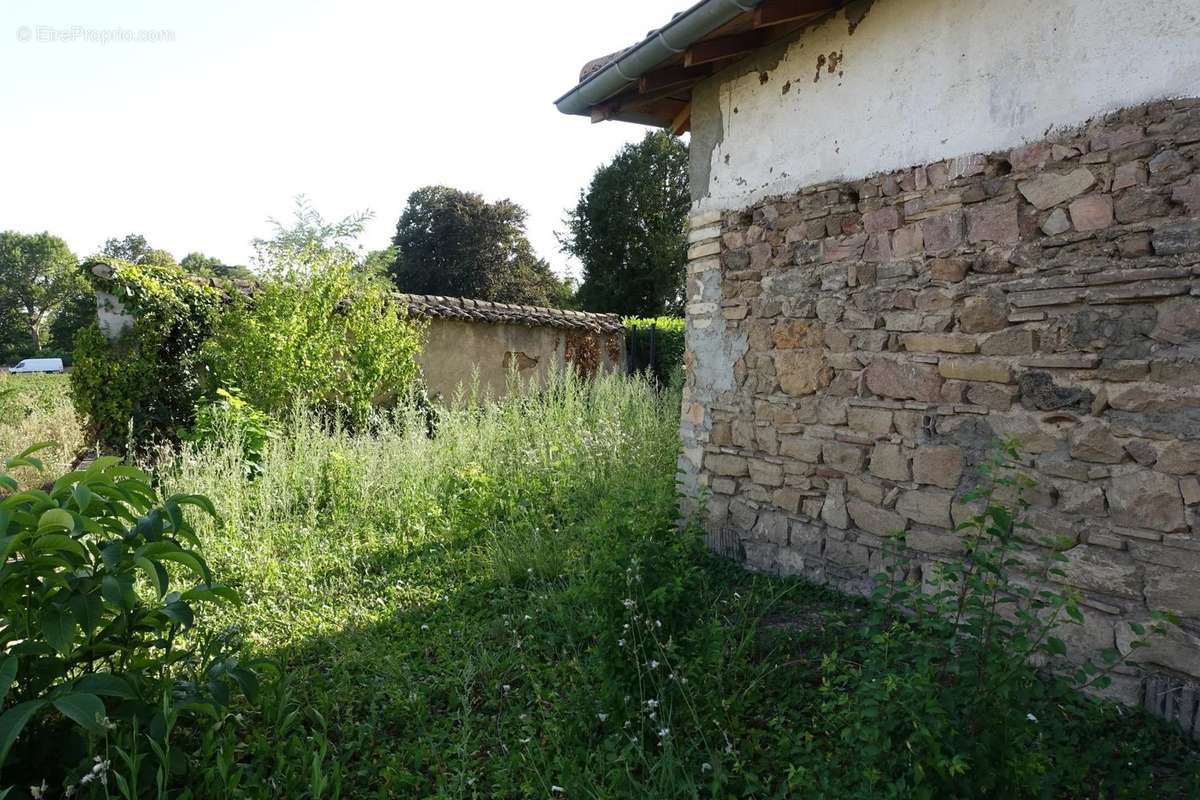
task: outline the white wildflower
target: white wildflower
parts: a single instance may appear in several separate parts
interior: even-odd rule
[[[648,700],[647,699],[646,704],[647,708],[652,709],[656,709],[659,705],[659,700],[652,698]]]
[[[1030,722],[1037,723],[1039,719],[1032,713],[1027,713],[1026,717]]]
[[[652,660],[649,664],[649,668],[653,670],[658,668],[659,664],[660,663],[656,660]]]
[[[712,766],[709,762],[704,762],[701,766],[702,772],[708,772],[712,770]]]
[[[626,639],[622,638],[617,641],[619,647],[624,647],[626,643]]]
[[[556,785],[551,785],[551,792],[557,794],[561,794],[565,793],[565,789],[563,787]]]
[[[658,734],[660,738],[664,738],[668,736],[670,732],[669,728],[664,727],[659,729]]]
[[[636,605],[634,600],[628,598],[623,601],[624,608],[631,609]]]
[[[601,712],[602,713],[597,713],[597,717],[599,721],[603,722],[607,720],[609,715]]]
[[[422,624],[419,628],[423,631],[428,631],[429,629],[429,625],[427,624]]]
[[[40,800],[45,797],[45,794],[48,788],[47,782],[43,779],[43,780],[40,786],[30,786],[29,789],[30,795],[33,800]]]

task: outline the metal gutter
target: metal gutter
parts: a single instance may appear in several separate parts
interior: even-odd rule
[[[554,103],[561,113],[589,116],[592,107],[610,98],[651,70],[741,14],[753,10],[766,0],[702,0],[678,15],[667,24],[582,81]]]

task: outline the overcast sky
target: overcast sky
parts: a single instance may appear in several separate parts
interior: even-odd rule
[[[599,123],[559,114],[551,102],[572,86],[584,61],[628,45],[687,5],[687,0],[471,0],[445,1],[293,0],[205,0],[201,2],[6,0],[0,6],[0,228],[60,234],[80,257],[96,251],[107,238],[137,232],[178,258],[195,249],[234,264],[248,261],[251,238],[269,232],[266,218],[288,216],[294,195],[304,192],[327,218],[369,208],[376,215],[362,243],[372,250],[387,245],[409,192],[435,182],[479,192],[491,200],[508,197],[527,208],[533,245],[560,271],[567,267],[553,234],[597,166],[646,129],[625,123]],[[100,41],[112,29],[160,41]]]

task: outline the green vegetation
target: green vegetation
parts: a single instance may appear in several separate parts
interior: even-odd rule
[[[425,186],[411,193],[398,223],[390,250],[371,259],[377,269],[381,258],[391,255],[390,275],[401,292],[462,297],[499,302],[558,307],[570,305],[572,286],[556,277],[547,262],[537,256],[526,234],[527,211],[512,200],[486,201],[481,195],[444,186]]]
[[[610,162],[599,167],[573,209],[568,209],[565,218],[566,231],[558,236],[563,250],[583,263],[583,279],[578,291],[578,301],[585,310],[652,317],[667,314],[681,314],[684,306],[687,217],[691,202],[688,184],[688,146],[664,131],[648,132],[641,142],[625,145]]]
[[[186,640],[180,635],[192,626],[201,605],[238,600],[228,588],[215,583],[202,557],[191,548],[200,545],[185,511],[190,506],[215,515],[212,505],[201,496],[182,494],[160,499],[148,475],[105,456],[83,471],[67,473],[46,490],[22,490],[14,477],[0,472],[0,486],[8,492],[1,505],[0,623],[0,698],[6,705],[0,717],[0,759],[6,783],[37,788],[53,775],[82,795],[101,795],[91,785],[106,785],[110,768],[117,787],[130,796],[145,797],[175,781],[171,773],[182,773],[170,756],[172,731],[218,720],[237,691],[255,697],[259,678],[253,669],[240,663],[237,643],[228,639]],[[5,469],[43,469],[36,455],[43,446],[33,446],[5,462]]]
[[[278,225],[274,238],[257,242],[261,278],[252,295],[198,281],[174,264],[139,263],[99,257],[86,264],[98,288],[120,299],[134,323],[114,343],[109,341],[94,322],[77,335],[72,385],[76,404],[92,435],[106,446],[124,451],[179,441],[208,403],[228,403],[219,391],[238,388],[251,409],[280,419],[296,404],[362,425],[377,406],[391,405],[412,391],[418,376],[415,356],[420,344],[421,325],[406,319],[389,299],[385,282],[356,269],[353,253],[345,241],[360,232],[363,216],[328,224],[301,200],[293,227]]]
[[[627,345],[633,357],[634,371],[649,370],[660,383],[667,384],[677,381],[682,384],[685,347],[685,319],[678,317],[659,317],[651,318],[627,317],[623,320]]]
[[[205,392],[207,376],[200,349],[211,332],[222,306],[222,294],[212,287],[193,282],[177,266],[133,263],[100,256],[85,265],[102,289],[119,298],[135,321],[116,342],[110,343],[95,321],[76,335],[74,367],[70,374],[74,401],[80,415],[86,419],[90,435],[108,448],[122,449],[131,444],[143,446],[173,439],[177,430],[190,424],[195,406]],[[109,277],[95,277],[95,268],[103,269]]]
[[[48,233],[24,234],[13,231],[2,231],[0,235],[0,361],[9,362],[13,359],[37,355],[49,343],[61,348],[62,341],[46,342],[51,322],[63,308],[74,304],[80,295],[86,294],[87,284],[80,272],[74,255],[62,239]]]
[[[907,582],[904,561],[874,601],[848,599],[802,581],[750,575],[708,553],[698,531],[677,529],[674,481],[679,399],[643,380],[604,376],[589,384],[561,375],[538,394],[438,413],[431,438],[421,411],[400,412],[353,432],[303,410],[288,419],[281,435],[259,441],[257,469],[249,472],[243,428],[219,425],[156,468],[162,494],[200,494],[212,499],[219,516],[192,515],[209,571],[243,597],[243,605],[215,604],[176,641],[203,654],[208,642],[245,645],[244,660],[269,657],[286,677],[261,669],[251,700],[232,691],[227,712],[182,719],[157,745],[173,753],[167,795],[202,798],[467,797],[1066,797],[1189,797],[1200,791],[1200,758],[1195,747],[1142,713],[1098,704],[1035,672],[1024,656],[1056,651],[1050,636],[1033,643],[1048,621],[1070,623],[1070,592],[1038,596],[1027,621],[989,614],[987,599],[1008,589],[992,571],[1018,548],[1019,512],[981,491],[978,518],[962,533],[976,558],[947,569],[944,592],[926,599]],[[109,755],[108,788],[115,797],[129,761]],[[142,774],[153,776],[162,760],[144,735]],[[951,601],[967,609],[958,624],[945,624],[938,609]],[[48,774],[52,798],[79,776]],[[999,463],[990,477],[1006,493],[1013,479]],[[896,616],[886,603],[906,599],[917,615]],[[46,707],[46,724],[76,730]],[[108,718],[121,724],[111,697],[102,697]],[[12,765],[2,765],[0,786],[9,785]],[[154,578],[136,585],[154,598]]]
[[[55,443],[51,447],[38,453],[49,475],[59,475],[67,472],[77,456],[88,444],[71,400],[67,374],[0,374],[0,458],[20,452],[34,442],[47,441]],[[38,479],[32,470],[18,470],[17,475],[27,482]]]

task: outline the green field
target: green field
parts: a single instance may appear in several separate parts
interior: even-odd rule
[[[34,442],[48,441],[56,443],[54,447],[42,453],[49,474],[59,474],[70,467],[74,459],[85,446],[85,437],[71,403],[68,375],[16,374],[0,374],[0,458],[16,454]]]

